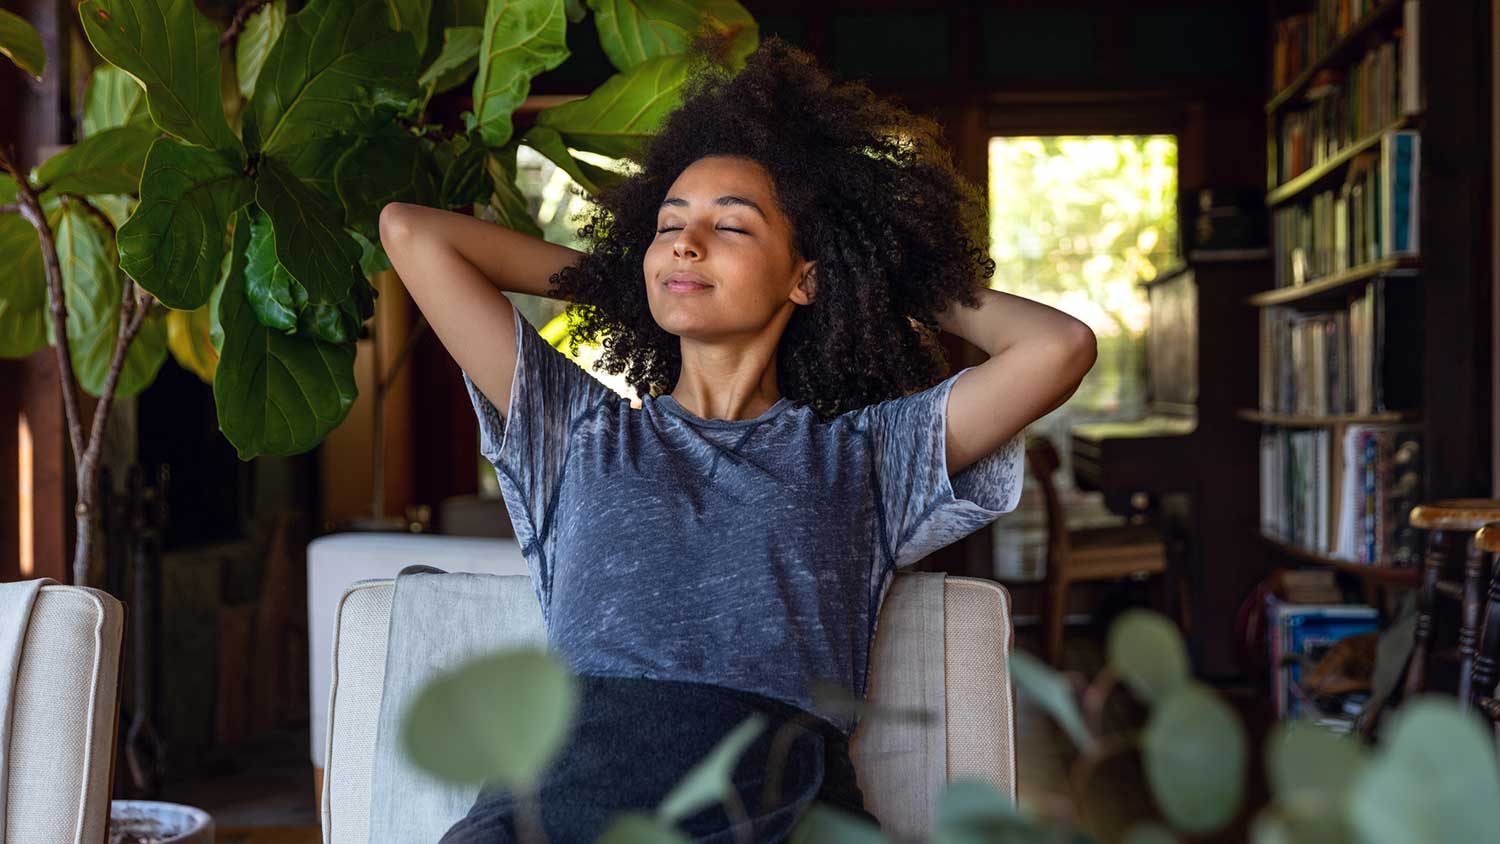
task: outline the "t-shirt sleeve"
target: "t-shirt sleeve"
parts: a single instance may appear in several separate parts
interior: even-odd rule
[[[1024,473],[1024,434],[1020,434],[950,477],[946,467],[947,400],[953,384],[970,366],[923,391],[870,406],[858,412],[871,437],[887,546],[897,567],[908,566],[939,549],[978,530],[1018,505]]]
[[[593,407],[619,396],[545,341],[531,324],[516,311],[516,367],[506,411],[503,415],[464,371],[463,379],[479,422],[481,455],[493,465],[520,546],[538,579],[539,592],[550,580],[550,572],[545,570],[547,531],[566,459],[568,443],[576,425]]]

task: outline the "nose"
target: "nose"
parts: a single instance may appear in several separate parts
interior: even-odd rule
[[[673,257],[682,258],[689,257],[696,258],[700,257],[699,249],[696,245],[694,238],[689,235],[690,226],[684,226],[673,241]]]

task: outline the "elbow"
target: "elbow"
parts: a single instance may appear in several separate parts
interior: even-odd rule
[[[397,202],[389,202],[383,206],[379,214],[378,227],[380,239],[388,254],[394,245],[409,238],[414,227],[412,211],[414,207],[407,203]]]
[[[1070,317],[1065,326],[1060,332],[1060,347],[1063,358],[1063,368],[1076,384],[1080,383],[1096,362],[1098,355],[1098,345],[1096,335],[1086,323]]]

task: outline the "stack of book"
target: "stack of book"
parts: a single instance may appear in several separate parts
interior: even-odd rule
[[[1378,151],[1362,153],[1351,160],[1342,183],[1332,189],[1312,194],[1307,201],[1279,208],[1272,215],[1276,287],[1299,286],[1382,259],[1419,255],[1420,134],[1413,130],[1384,132]]]
[[[1368,414],[1406,410],[1420,401],[1420,374],[1415,370],[1421,335],[1416,327],[1421,304],[1414,285],[1379,278],[1372,280],[1341,309],[1304,311],[1279,308],[1262,309],[1259,400],[1260,409],[1267,413],[1293,415]]]
[[[1409,525],[1408,512],[1421,500],[1422,440],[1420,429],[1413,425],[1351,425],[1340,428],[1340,439],[1335,441],[1334,429],[1268,429],[1261,437],[1261,529],[1265,535],[1313,554],[1359,564],[1416,567],[1420,558],[1420,535]]]
[[[1315,665],[1335,643],[1349,636],[1372,632],[1378,630],[1378,612],[1371,606],[1339,604],[1292,604],[1268,595],[1266,610],[1268,624],[1272,691],[1277,715],[1286,718],[1304,717],[1329,728],[1348,732],[1369,694],[1350,694],[1336,700],[1323,701],[1324,708],[1309,707],[1307,698],[1299,687],[1305,668]]]

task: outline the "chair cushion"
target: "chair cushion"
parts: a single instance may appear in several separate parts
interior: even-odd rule
[[[17,673],[8,761],[9,770],[4,822],[7,841],[33,844],[94,844],[106,838],[118,708],[119,670],[125,609],[120,601],[99,590],[50,584],[41,588],[33,606]]]

